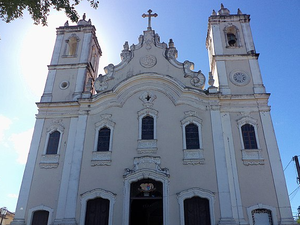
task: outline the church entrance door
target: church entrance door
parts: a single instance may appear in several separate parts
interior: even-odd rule
[[[163,198],[162,183],[151,179],[143,179],[138,181],[131,184],[130,209],[130,225],[163,225]]]

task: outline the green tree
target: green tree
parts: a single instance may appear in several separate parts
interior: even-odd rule
[[[0,0],[0,18],[7,23],[12,21],[23,16],[24,9],[28,11],[32,18],[35,24],[42,24],[43,26],[47,25],[47,18],[50,12],[50,9],[54,9],[58,11],[64,10],[68,18],[73,22],[78,22],[79,16],[75,8],[80,2],[81,0],[66,0]],[[90,3],[91,7],[97,9],[99,1],[95,0],[86,0]]]

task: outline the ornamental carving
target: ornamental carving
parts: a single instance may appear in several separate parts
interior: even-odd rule
[[[104,68],[104,69],[106,73],[105,75],[100,74],[96,80],[95,81],[94,86],[97,93],[98,93],[107,89],[108,87],[108,83],[106,82],[114,78],[114,68],[115,68],[113,64],[109,64],[109,65]]]
[[[192,86],[194,86],[203,89],[205,84],[205,77],[201,71],[200,69],[198,72],[191,71],[194,69],[194,64],[192,62],[186,61],[185,61],[183,65],[184,75],[185,78],[191,78],[190,82]]]
[[[242,152],[242,158],[243,164],[247,166],[250,165],[264,165],[264,158],[262,156],[261,149],[243,149]]]
[[[133,169],[126,168],[124,172],[123,177],[133,174],[139,171],[140,170],[146,169],[148,170],[152,170],[159,173],[164,175],[168,177],[170,176],[169,171],[169,169],[165,168],[161,168],[160,163],[160,157],[142,156],[144,157],[135,157],[134,160],[134,165]]]
[[[124,50],[123,48],[121,55],[121,60],[123,61],[127,61],[127,62],[131,60],[132,56],[132,52],[129,50],[129,46],[127,40],[123,46]]]
[[[183,164],[185,165],[189,165],[204,164],[205,159],[204,158],[204,150],[202,149],[185,149],[183,153],[184,153]]]
[[[141,66],[145,67],[146,68],[150,68],[156,65],[157,61],[156,57],[152,55],[147,55],[145,56],[140,58],[140,62]]]
[[[151,92],[145,91],[147,92],[145,92],[138,98],[144,103],[142,104],[146,107],[150,107],[153,106],[153,102],[157,97],[156,95]]]

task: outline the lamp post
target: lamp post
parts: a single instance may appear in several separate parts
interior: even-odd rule
[[[8,208],[5,207],[1,208],[1,220],[0,225],[2,225],[2,222],[6,215],[8,210],[6,209]]]

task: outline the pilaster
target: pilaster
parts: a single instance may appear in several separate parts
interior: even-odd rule
[[[231,200],[232,204],[233,216],[236,221],[238,221],[238,224],[248,224],[245,220],[243,211],[241,195],[237,168],[234,146],[231,125],[230,114],[228,113],[221,113],[222,126],[223,130],[223,134],[225,142],[225,149],[226,161],[228,169],[229,188],[230,190]]]
[[[81,115],[77,118],[72,118],[71,120],[70,129],[71,133],[69,134],[68,141],[68,147],[66,153],[64,167],[60,189],[58,206],[57,209],[57,215],[54,224],[65,225],[63,224],[73,225],[77,224],[76,219],[76,212],[78,196],[79,180],[81,168],[81,164],[83,151],[84,147],[84,139],[86,130],[87,122],[87,114]]]
[[[211,112],[212,130],[213,140],[213,144],[215,157],[215,161],[217,177],[217,182],[219,195],[220,213],[220,220],[218,224],[231,225],[237,224],[233,217],[231,194],[230,193],[229,180],[228,167],[226,158],[226,154],[223,136],[223,129],[220,110],[218,109],[212,109]]]

